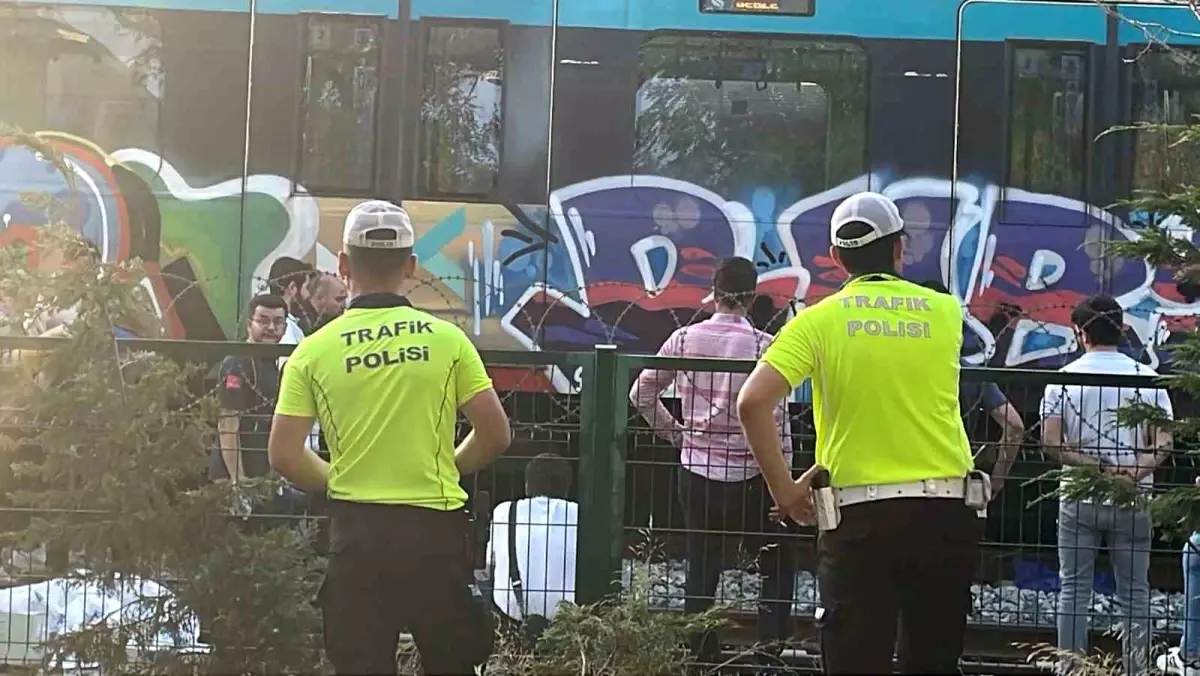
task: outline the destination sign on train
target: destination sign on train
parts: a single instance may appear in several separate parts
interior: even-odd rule
[[[814,11],[815,0],[700,0],[700,8],[702,13],[746,14],[766,14],[786,16],[811,16]]]

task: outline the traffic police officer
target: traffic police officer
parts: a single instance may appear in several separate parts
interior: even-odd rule
[[[402,626],[411,629],[426,674],[469,674],[486,659],[491,636],[481,636],[480,607],[471,596],[466,494],[459,479],[486,466],[509,445],[509,423],[476,349],[458,326],[415,309],[399,291],[416,266],[412,253],[415,233],[404,210],[388,202],[367,202],[353,209],[346,220],[338,268],[353,297],[345,313],[302,341],[286,364],[269,443],[269,458],[276,471],[307,490],[328,490],[331,527],[329,564],[321,594],[327,654],[338,674],[396,674],[396,645]],[[328,464],[304,444],[315,419],[319,419],[332,457]],[[457,412],[461,411],[473,428],[463,442],[454,447]]]
[[[850,277],[842,289],[796,315],[775,338],[737,397],[739,419],[779,510],[804,524],[815,519],[820,530],[818,580],[822,606],[818,612],[826,674],[891,674],[898,617],[901,621],[900,664],[904,674],[957,674],[981,525],[979,510],[986,507],[987,476],[972,471],[972,458],[959,412],[958,393],[962,316],[958,300],[901,279],[904,223],[894,202],[881,194],[860,192],[841,203],[832,214],[830,255]],[[772,413],[780,401],[811,376],[816,434],[816,464],[795,482],[783,457]]]

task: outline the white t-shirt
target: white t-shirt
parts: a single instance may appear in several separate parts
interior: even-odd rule
[[[494,508],[486,560],[493,569],[494,601],[508,616],[516,620],[522,619],[519,605],[513,592],[509,574],[508,533],[509,510],[516,503],[516,537],[517,561],[528,612],[552,619],[561,601],[575,602],[576,555],[578,524],[578,504],[557,498],[536,497],[501,503]]]
[[[300,327],[297,319],[289,313],[286,318],[286,326],[284,334],[280,339],[279,344],[288,345],[297,345],[305,336]],[[283,358],[285,362],[287,358]]]
[[[297,318],[293,316],[289,313],[286,318],[286,327],[285,332],[278,343],[281,345],[297,345],[306,337],[299,325]],[[319,422],[316,422],[310,434],[308,447],[313,450],[317,450],[320,430]],[[281,375],[284,367],[288,357],[279,357],[278,364]]]
[[[1046,387],[1041,409],[1041,418],[1062,418],[1064,443],[1079,445],[1080,453],[1099,458],[1103,463],[1128,467],[1135,466],[1138,454],[1150,452],[1145,426],[1133,427],[1117,427],[1117,409],[1141,402],[1158,406],[1173,418],[1173,409],[1167,391],[1159,388],[1132,388],[1126,387],[1063,385],[1053,384]],[[1059,371],[1067,373],[1092,373],[1122,375],[1157,375],[1155,371],[1122,353],[1113,351],[1088,352]],[[1142,478],[1141,485],[1147,488],[1153,485],[1153,474]]]

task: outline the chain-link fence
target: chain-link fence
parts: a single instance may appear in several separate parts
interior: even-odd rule
[[[758,639],[772,639],[780,660],[798,664],[817,652],[811,618],[820,601],[815,580],[815,532],[795,525],[782,527],[767,517],[770,498],[743,443],[730,407],[751,361],[631,356],[602,345],[591,353],[483,352],[513,425],[513,445],[493,467],[464,479],[475,520],[473,543],[477,579],[503,615],[552,614],[559,600],[589,603],[611,596],[619,583],[627,596],[638,593],[662,613],[701,609],[713,601],[727,605],[735,625],[717,636],[731,661]],[[1127,539],[1119,526],[1093,527],[1085,543],[1077,526],[1066,542],[1060,512],[1070,506],[1051,495],[1060,480],[1046,474],[1060,465],[1041,445],[1043,403],[1054,389],[1087,390],[1102,399],[1106,388],[1150,392],[1163,385],[1153,378],[966,367],[963,371],[962,412],[977,464],[998,478],[978,562],[967,648],[975,659],[1020,661],[1025,656],[1013,643],[1053,642],[1062,624],[1058,599],[1063,579],[1096,595],[1077,594],[1071,610],[1088,629],[1091,646],[1116,647],[1106,632],[1130,613],[1142,613],[1155,642],[1175,644],[1188,617],[1178,533]],[[80,544],[65,536],[50,542],[10,544],[3,557],[6,591],[0,593],[0,644],[7,664],[40,664],[42,643],[54,634],[83,628],[157,596],[169,595],[174,582],[192,573],[163,567],[159,576],[138,576],[138,587],[72,582]],[[200,400],[216,401],[209,415],[209,448],[185,450],[197,458],[189,490],[224,479],[222,447],[235,434],[246,466],[268,467],[263,457],[272,409],[272,383],[290,346],[164,341],[118,341],[122,350],[159,353],[196,366],[190,381],[193,401],[163,404],[193,406]],[[323,498],[272,482],[273,496],[252,509],[226,504],[213,517],[242,521],[249,530],[294,523],[323,552]],[[812,464],[815,439],[808,388],[799,389],[780,413],[781,438],[791,449],[795,469]],[[1152,474],[1156,489],[1193,483],[1189,439],[1176,439],[1173,457]],[[38,520],[67,522],[81,514],[42,513],[6,499],[0,513],[10,534]],[[1111,432],[1111,421],[1094,406],[1089,411],[1059,414],[1095,439]],[[21,359],[55,345],[47,339],[9,338],[0,342],[4,354]],[[206,617],[189,637],[164,636],[164,651],[178,653],[204,646]],[[578,374],[569,392],[548,392],[542,386],[550,370]],[[29,412],[9,401],[6,433],[17,438]],[[1106,542],[1113,552],[1070,559],[1072,569],[1060,572],[1070,553]],[[1170,393],[1176,417],[1187,417],[1194,406],[1182,393]],[[18,461],[37,464],[39,448],[11,449]],[[1124,603],[1143,577],[1145,602]],[[513,562],[522,577],[523,599],[513,595]],[[18,478],[7,476],[6,498],[23,489]],[[325,450],[319,430],[313,430],[312,449]],[[79,480],[104,482],[103,473]],[[760,613],[759,596],[770,602]]]

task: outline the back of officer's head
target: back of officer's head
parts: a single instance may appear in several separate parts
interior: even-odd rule
[[[1115,347],[1119,345],[1123,336],[1124,312],[1120,305],[1113,297],[1106,295],[1096,295],[1086,299],[1077,305],[1070,316],[1078,336],[1085,348],[1106,347]]]
[[[566,459],[554,453],[543,453],[532,458],[527,465],[525,473],[526,494],[531,497],[550,497],[564,499],[568,497],[572,481],[572,467]]]
[[[404,281],[413,273],[415,262],[412,252],[415,236],[409,217],[402,208],[389,202],[376,200],[359,204],[347,215],[343,235],[343,248],[338,261],[339,275],[345,278],[352,294],[378,292],[398,292]]]
[[[753,262],[744,258],[732,257],[721,261],[714,275],[713,286],[714,299],[718,306],[726,309],[747,310],[753,302],[757,285],[757,271]]]
[[[851,277],[877,273],[901,274],[903,270],[903,238],[904,224],[897,207],[892,200],[878,193],[864,192],[850,196],[836,208],[831,218],[831,242],[830,255]]]

